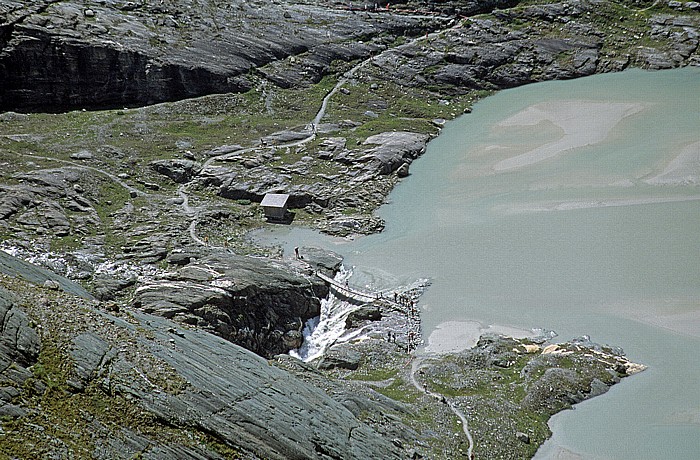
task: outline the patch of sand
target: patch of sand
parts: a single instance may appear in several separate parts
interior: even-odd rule
[[[700,310],[690,312],[671,314],[661,314],[650,316],[639,317],[639,321],[655,326],[674,331],[675,332],[700,338]]]
[[[595,144],[604,140],[618,123],[627,117],[644,110],[644,105],[637,103],[610,103],[574,100],[572,101],[555,101],[537,104],[531,106],[499,123],[496,128],[531,126],[544,122],[549,122],[562,129],[563,133],[561,138],[521,154],[500,161],[493,166],[494,171],[502,171],[525,167],[557,156],[571,150]]]
[[[695,185],[700,184],[700,141],[690,144],[684,147],[679,155],[672,160],[661,173],[645,181],[647,183],[653,185]]]
[[[484,334],[495,334],[518,338],[532,337],[536,335],[531,331],[505,326],[493,325],[485,326],[476,321],[450,321],[439,324],[428,338],[428,344],[424,350],[428,353],[443,354],[457,352],[471,348],[475,346],[480,336]]]
[[[688,196],[654,197],[644,197],[632,199],[618,199],[598,200],[576,201],[550,201],[529,203],[498,206],[494,207],[494,211],[498,213],[508,215],[540,212],[567,211],[584,209],[614,207],[646,205],[651,204],[672,203],[692,201],[700,201],[700,195],[688,195]]]
[[[696,297],[688,298],[653,298],[638,300],[633,303],[614,303],[609,305],[609,310],[618,312],[622,316],[644,324],[669,330],[679,334],[700,338],[700,300]]]

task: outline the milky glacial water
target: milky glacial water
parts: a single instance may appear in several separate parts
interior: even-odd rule
[[[389,288],[426,277],[433,282],[420,301],[425,338],[442,325],[478,321],[484,328],[493,325],[523,329],[542,328],[556,331],[562,341],[588,334],[596,342],[620,346],[632,360],[648,365],[647,371],[624,380],[604,395],[555,416],[550,423],[555,435],[539,450],[537,458],[628,459],[700,459],[700,163],[700,68],[657,72],[630,71],[563,82],[549,82],[501,92],[475,105],[473,112],[447,124],[438,138],[431,142],[425,155],[411,166],[411,175],[392,192],[389,203],[379,211],[388,224],[384,233],[351,241],[321,238],[311,231],[276,227],[260,238],[287,246],[313,245],[329,247],[342,254],[355,269],[351,283],[368,288]]]

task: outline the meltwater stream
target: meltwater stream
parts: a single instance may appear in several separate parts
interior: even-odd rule
[[[501,92],[476,104],[472,113],[447,124],[438,138],[431,142],[425,155],[411,166],[411,175],[390,194],[391,203],[379,210],[387,225],[384,233],[351,241],[324,238],[308,230],[275,228],[260,238],[292,247],[308,245],[323,246],[343,254],[347,266],[355,266],[352,283],[375,290],[406,284],[420,278],[429,278],[432,284],[419,301],[424,333],[429,346],[446,335],[455,337],[475,324],[529,330],[536,328],[556,331],[562,341],[588,334],[596,342],[622,347],[630,359],[649,366],[646,371],[622,381],[607,393],[559,414],[550,421],[554,436],[540,450],[536,458],[631,459],[700,459],[700,366],[696,357],[700,346],[700,68],[657,72],[630,71],[563,82],[549,82]]]
[[[308,321],[303,330],[304,342],[298,350],[291,350],[290,354],[306,362],[310,361],[322,355],[326,349],[338,341],[342,342],[347,341],[362,333],[361,329],[346,335],[345,330],[345,322],[348,315],[358,307],[337,297],[331,292],[327,298],[321,301],[321,315]],[[352,270],[341,269],[334,279],[342,284],[352,276]]]

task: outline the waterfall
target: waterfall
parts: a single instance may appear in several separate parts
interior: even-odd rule
[[[359,307],[342,300],[329,293],[328,297],[322,300],[320,316],[308,320],[303,331],[304,341],[301,348],[289,351],[291,355],[303,361],[308,362],[322,355],[328,347],[339,341],[347,341],[362,333],[356,330],[346,335],[345,323],[348,315]],[[333,279],[344,284],[352,275],[352,269],[347,270],[343,266]]]

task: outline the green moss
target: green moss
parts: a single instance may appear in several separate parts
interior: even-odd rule
[[[406,383],[402,378],[395,378],[388,386],[382,387],[374,387],[376,391],[394,400],[409,403],[415,403],[418,398],[422,395],[413,385]]]
[[[70,235],[69,236],[53,237],[50,242],[50,250],[53,252],[67,252],[81,247],[81,242],[80,238]]]
[[[397,370],[392,368],[381,368],[367,369],[362,366],[359,370],[350,374],[345,378],[353,380],[372,381],[384,381],[393,378],[397,375]]]

